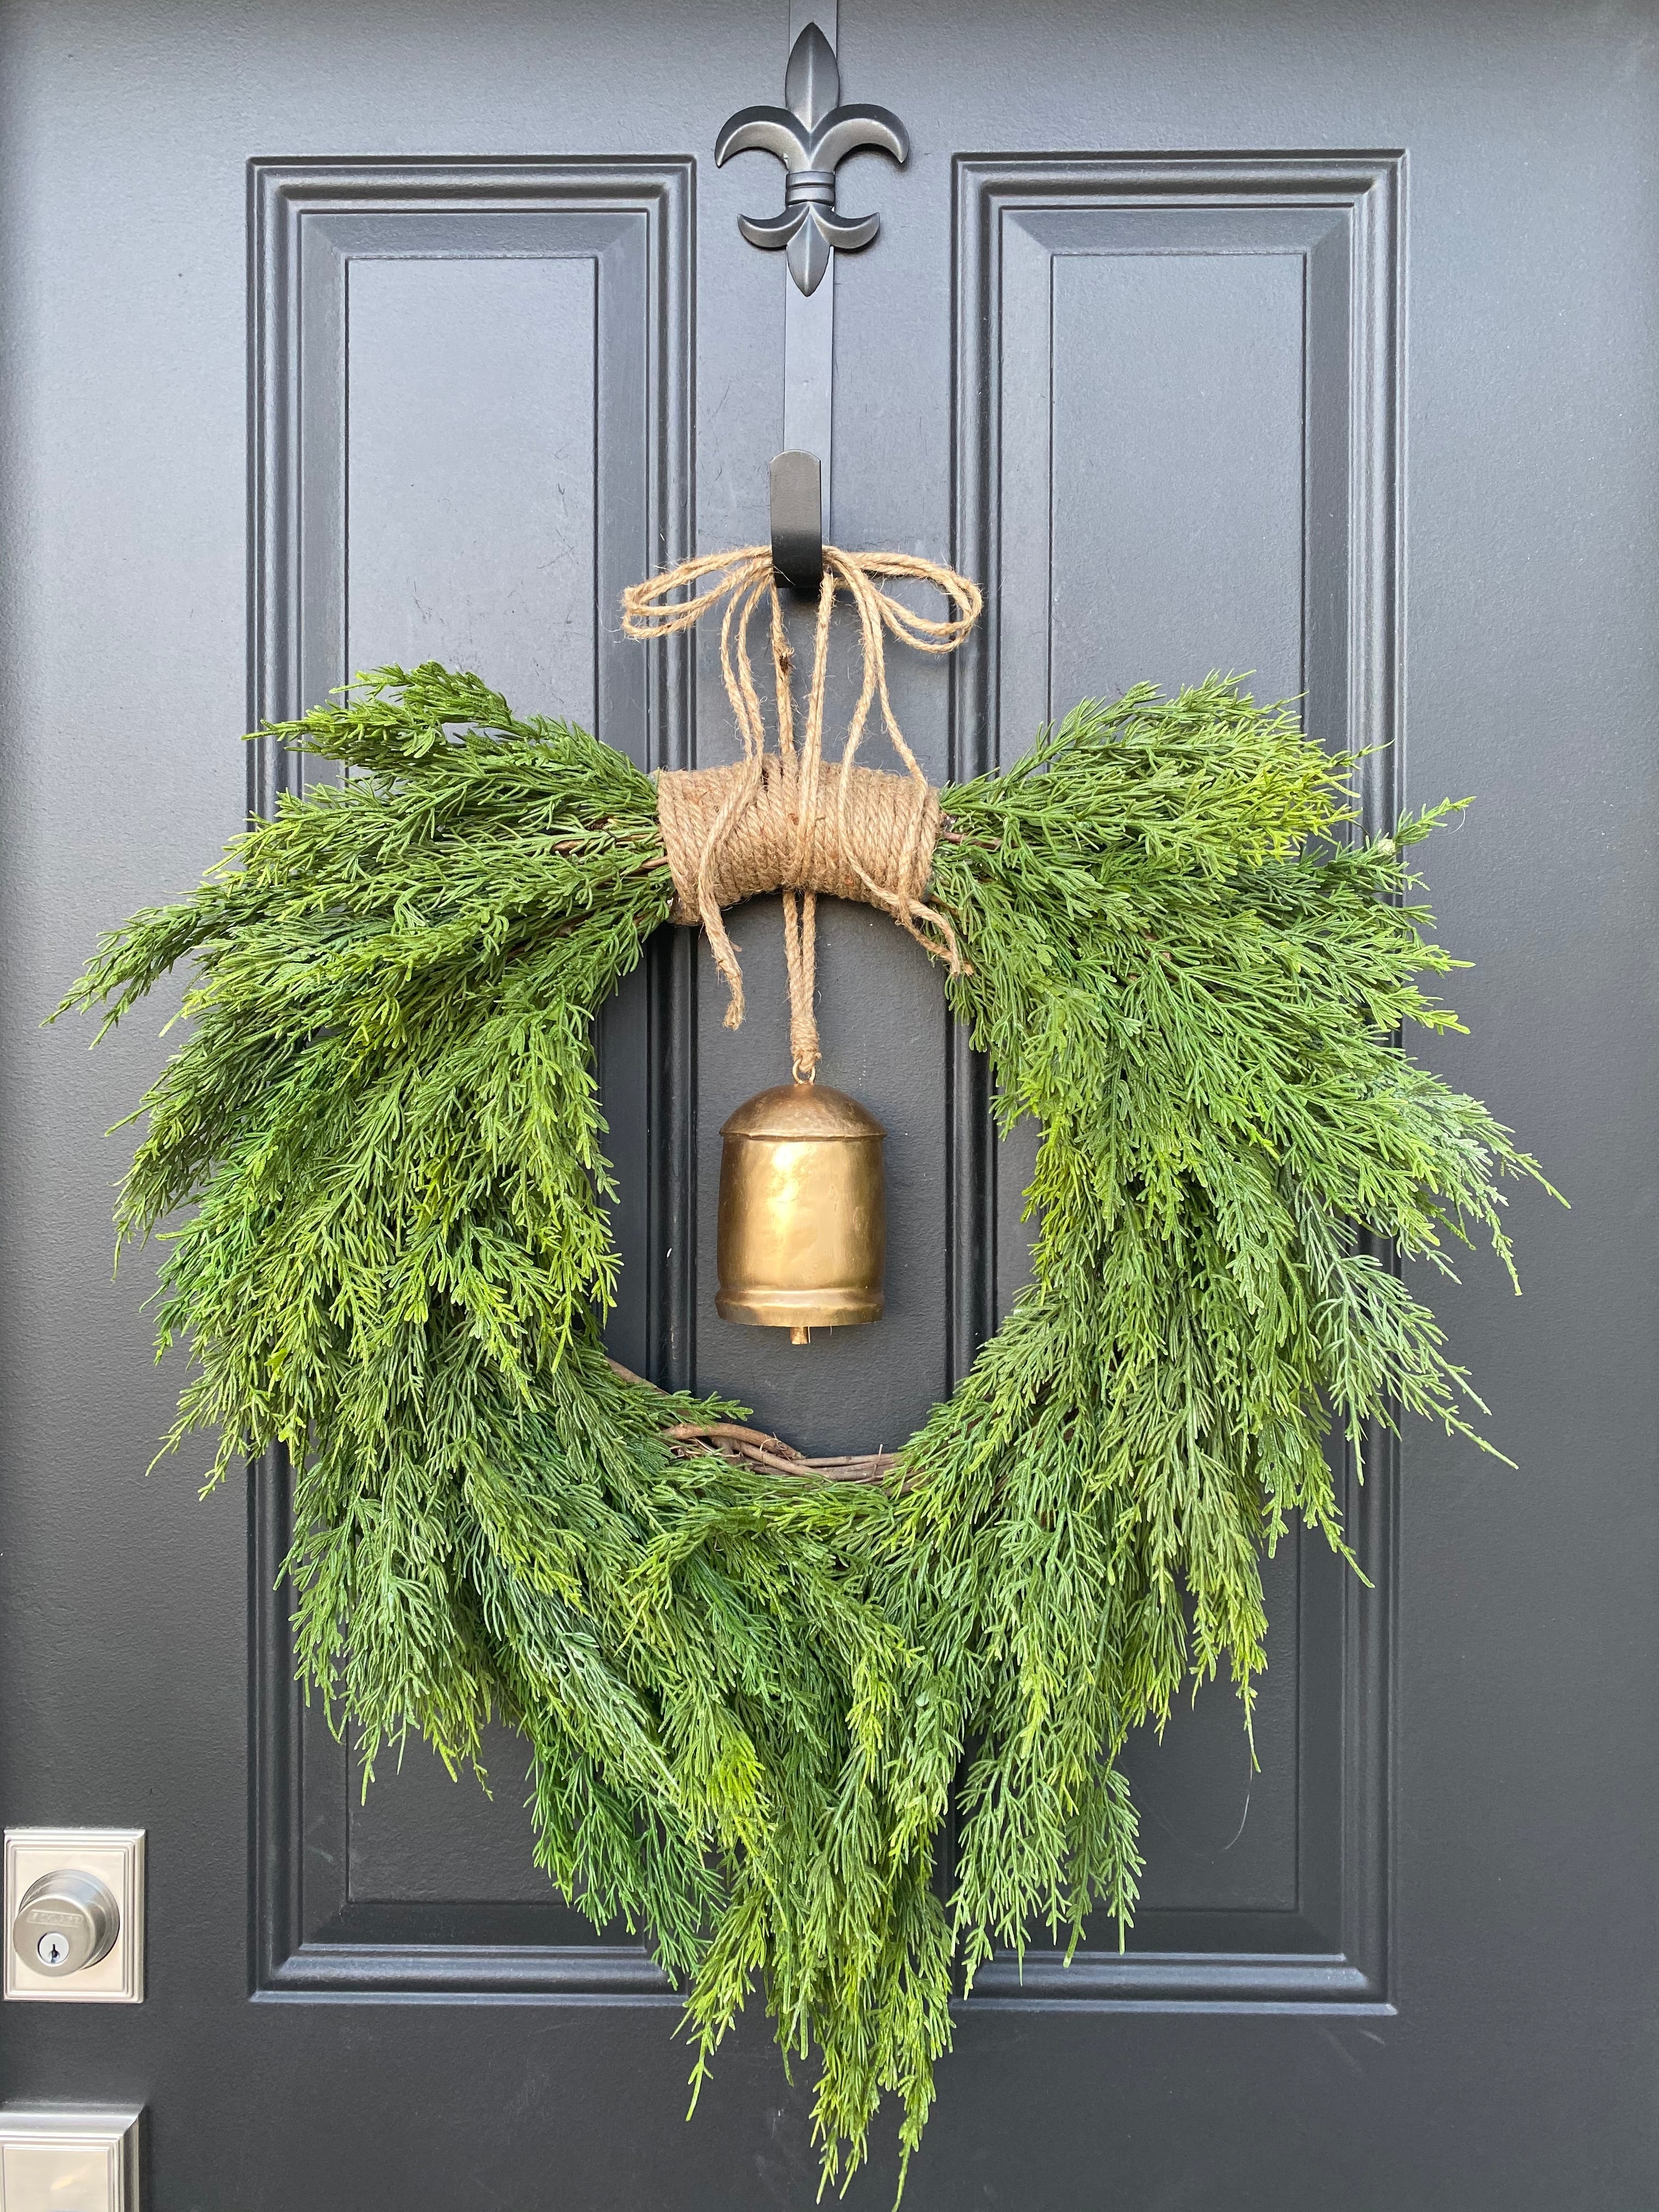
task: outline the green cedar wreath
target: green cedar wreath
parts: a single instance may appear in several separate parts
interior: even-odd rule
[[[193,963],[189,1039],[157,1080],[118,1212],[122,1239],[168,1229],[159,1343],[190,1342],[197,1363],[171,1441],[218,1431],[211,1480],[275,1444],[292,1461],[297,1535],[289,1562],[301,1673],[356,1729],[366,1764],[415,1730],[456,1769],[501,1715],[528,1739],[538,1863],[593,1922],[639,1928],[684,1991],[698,2075],[757,1983],[787,2052],[813,2057],[825,2174],[857,2166],[882,2092],[898,2093],[905,2159],[921,2134],[956,1995],[994,1948],[1135,1907],[1136,1820],[1115,1760],[1127,1735],[1224,1662],[1246,1703],[1264,1654],[1261,1562],[1293,1516],[1343,1546],[1326,1437],[1421,1413],[1463,1435],[1476,1398],[1390,1255],[1432,1261],[1483,1231],[1508,1267],[1498,1179],[1541,1174],[1488,1112],[1408,1059],[1397,1033],[1455,1025],[1417,979],[1448,970],[1401,857],[1451,806],[1352,842],[1352,769],[1228,680],[1079,706],[1012,769],[947,789],[927,896],[960,947],[949,1002],[994,1071],[1000,1119],[1036,1119],[1035,1279],[963,1380],[875,1482],[835,1482],[744,1456],[739,1407],[659,1391],[608,1363],[600,1332],[617,1283],[592,1024],[674,903],[653,782],[620,754],[568,724],[519,717],[476,676],[387,667],[276,734],[354,773],[280,805],[190,899],[142,913],[105,941],[64,1005],[122,1016],[179,962]],[[935,1875],[947,1814],[957,1837],[943,1893]]]

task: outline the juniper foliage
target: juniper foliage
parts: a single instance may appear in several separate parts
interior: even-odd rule
[[[1540,1173],[1485,1109],[1413,1064],[1395,1041],[1403,1025],[1455,1025],[1416,979],[1448,971],[1401,854],[1453,811],[1442,805],[1370,843],[1345,842],[1351,769],[1228,681],[1080,706],[1014,769],[949,791],[930,897],[951,916],[969,963],[951,998],[995,1073],[1000,1115],[1040,1121],[1034,1282],[882,1489],[760,1475],[665,1429],[741,1416],[742,1408],[649,1389],[607,1365],[599,1332],[617,1284],[592,1024],[672,903],[649,780],[569,725],[519,719],[476,676],[386,668],[276,735],[356,772],[280,805],[190,899],[143,913],[105,941],[63,1004],[118,1019],[181,960],[194,963],[187,1040],[155,1084],[117,1218],[121,1240],[165,1234],[159,1349],[187,1340],[197,1361],[169,1443],[217,1431],[210,1480],[272,1445],[294,1466],[293,1593],[301,1674],[356,1730],[366,1763],[415,1730],[456,1770],[500,1714],[528,1739],[538,1863],[596,1923],[641,1928],[685,1991],[698,2075],[758,1981],[786,2051],[817,2059],[817,2121],[827,2179],[856,2166],[883,2091],[899,2092],[903,2158],[921,2138],[954,1993],[994,1947],[1134,1910],[1134,1814],[1115,1759],[1127,1734],[1225,1663],[1246,1700],[1264,1656],[1260,1561],[1293,1516],[1342,1545],[1326,1436],[1418,1413],[1465,1435],[1474,1395],[1388,1251],[1434,1261],[1480,1231],[1509,1266],[1498,1179]],[[954,1804],[958,1848],[941,1887],[936,1843]]]

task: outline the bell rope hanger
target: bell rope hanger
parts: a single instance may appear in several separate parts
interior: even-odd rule
[[[874,1322],[884,1310],[884,1129],[856,1100],[814,1083],[821,1051],[814,1008],[817,898],[820,892],[876,904],[958,975],[964,968],[952,923],[925,899],[941,823],[939,799],[902,735],[887,688],[884,632],[928,653],[948,653],[967,636],[981,608],[977,586],[945,567],[902,553],[853,554],[825,546],[803,744],[795,748],[792,655],[770,549],[762,546],[694,558],[623,593],[623,629],[641,641],[684,632],[720,606],[721,670],[744,752],[732,766],[657,774],[657,815],[675,891],[674,920],[703,927],[728,989],[727,1027],[742,1024],[743,977],[720,909],[775,889],[782,893],[793,1080],[752,1097],[725,1122],[718,1210],[719,1314],[728,1322],[788,1328],[792,1344],[806,1345],[811,1328]],[[829,642],[836,598],[844,588],[860,616],[864,677],[839,765],[823,763],[823,735]],[[749,645],[753,620],[763,600],[769,611],[779,750],[771,755]],[[854,764],[866,723],[875,703],[906,774],[879,773]],[[882,586],[894,578],[922,579],[942,592],[950,611],[942,619],[921,615]]]
[[[790,999],[792,1068],[798,1081],[811,1080],[821,1054],[814,1008],[817,896],[821,893],[876,905],[957,974],[962,960],[951,923],[924,899],[941,823],[938,796],[902,733],[887,687],[884,633],[923,653],[945,655],[966,639],[982,609],[978,586],[946,566],[900,552],[853,553],[826,545],[802,745],[795,747],[792,654],[768,546],[699,556],[629,588],[623,595],[623,630],[641,641],[685,632],[720,607],[720,670],[744,751],[732,766],[658,773],[659,815],[676,890],[676,920],[703,927],[728,993],[726,1026],[740,1027],[745,1010],[741,969],[720,909],[773,890],[782,891]],[[861,685],[838,764],[822,757],[830,633],[836,599],[844,590],[860,617],[863,660]],[[750,643],[752,623],[763,601],[768,608],[779,748],[770,754]],[[878,703],[884,728],[906,772],[902,775],[858,767],[855,761],[872,711]],[[942,592],[951,611],[941,619],[921,614],[881,586],[900,578],[925,581]]]
[[[770,550],[776,574],[797,594],[813,595],[821,580],[831,493],[835,253],[869,246],[881,228],[878,214],[844,217],[836,206],[836,167],[855,150],[884,150],[902,166],[909,155],[908,134],[896,115],[879,106],[842,105],[836,41],[836,0],[811,0],[792,10],[793,44],[785,75],[785,107],[757,106],[738,110],[724,125],[714,143],[717,167],[738,151],[768,151],[785,164],[785,208],[775,216],[739,216],[741,235],[758,248],[785,252],[787,264],[783,447],[771,463],[769,484]]]

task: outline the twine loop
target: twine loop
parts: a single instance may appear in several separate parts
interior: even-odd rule
[[[940,823],[939,799],[902,737],[890,699],[884,659],[885,634],[924,653],[949,653],[967,636],[981,609],[981,593],[970,580],[945,566],[900,553],[853,554],[825,546],[805,725],[799,752],[793,737],[793,659],[769,547],[759,546],[690,559],[624,592],[623,630],[641,641],[685,632],[720,605],[720,669],[744,751],[741,762],[727,767],[659,774],[658,815],[676,892],[675,920],[704,928],[727,991],[726,1027],[740,1026],[744,1006],[742,973],[721,910],[751,896],[781,890],[791,1010],[791,1061],[797,1080],[810,1080],[821,1054],[814,1011],[817,896],[822,893],[877,905],[957,975],[963,971],[958,945],[949,919],[924,901]],[[862,682],[839,763],[823,762],[823,740],[830,634],[835,600],[844,591],[860,620]],[[768,611],[779,750],[771,755],[750,652],[751,624],[764,602]],[[856,767],[855,757],[874,707],[906,772],[900,775]],[[882,586],[889,579],[921,580],[942,592],[951,611],[942,618],[922,616]]]

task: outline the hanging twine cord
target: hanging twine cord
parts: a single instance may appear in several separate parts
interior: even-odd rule
[[[817,898],[820,894],[863,901],[883,909],[957,975],[963,964],[951,923],[925,900],[940,821],[939,798],[902,735],[889,695],[884,655],[885,634],[924,653],[947,654],[967,637],[982,607],[973,582],[943,565],[899,553],[851,554],[826,545],[804,731],[796,750],[792,659],[769,547],[761,546],[693,558],[623,592],[623,630],[641,641],[684,633],[720,606],[721,672],[744,749],[743,760],[731,766],[659,775],[658,813],[676,893],[675,920],[704,928],[728,992],[726,1026],[740,1027],[745,1010],[741,967],[722,918],[722,908],[774,890],[783,893],[785,951],[790,997],[792,1066],[798,1080],[811,1080],[821,1054],[814,1012]],[[823,726],[831,617],[838,595],[849,597],[860,623],[863,679],[839,763],[823,762]],[[767,608],[779,750],[771,755],[750,649],[753,622]],[[902,775],[857,767],[855,756],[875,707],[906,772]],[[889,579],[926,581],[944,594],[951,611],[941,619],[919,614],[882,586]]]

